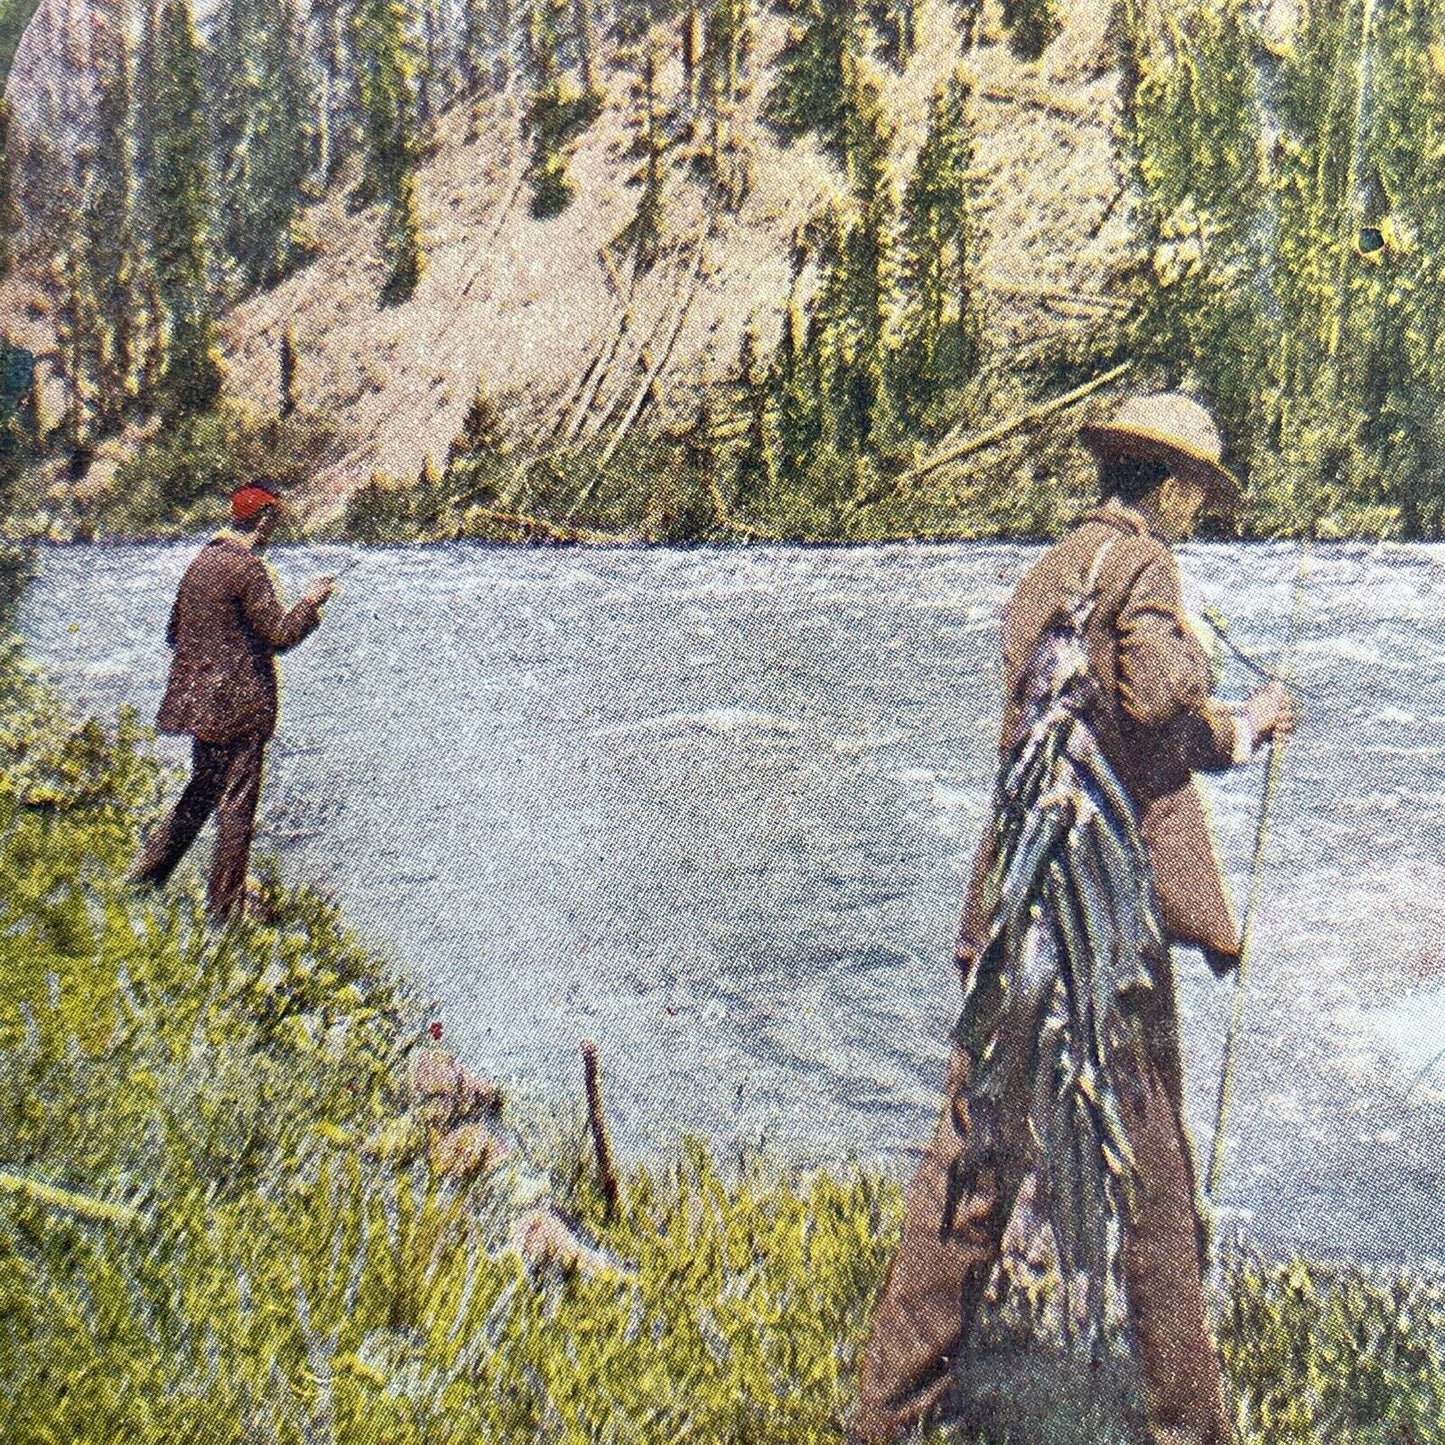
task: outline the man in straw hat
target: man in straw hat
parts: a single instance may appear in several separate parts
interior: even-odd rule
[[[194,739],[192,775],[171,816],[153,836],[134,868],[133,881],[145,885],[163,886],[213,811],[218,816],[218,832],[209,885],[208,908],[213,917],[225,917],[242,899],[267,742],[275,732],[278,710],[277,654],[289,650],[316,629],[335,580],[319,578],[293,607],[285,610],[260,555],[277,527],[283,506],[274,480],[261,476],[231,496],[232,523],[203,547],[183,575],[166,634],[174,655],[157,725],[161,733],[188,734]]]
[[[1080,438],[1098,461],[1103,502],[1027,571],[1004,613],[1005,709],[995,817],[974,869],[957,948],[965,999],[949,1064],[942,1117],[909,1191],[902,1239],[872,1321],[850,1433],[856,1441],[888,1441],[944,1405],[1023,1182],[1033,1176],[1060,1255],[1067,1329],[1089,1331],[1099,1351],[1116,1246],[1140,1382],[1146,1437],[1157,1445],[1222,1445],[1230,1439],[1219,1364],[1205,1318],[1203,1238],[1182,1104],[1182,1073],[1169,944],[1195,945],[1218,974],[1237,965],[1241,944],[1192,773],[1237,766],[1294,726],[1292,703],[1277,683],[1235,706],[1212,697],[1212,663],[1182,613],[1180,575],[1169,545],[1189,535],[1205,506],[1232,507],[1239,484],[1221,464],[1222,441],[1207,411],[1182,394],[1131,398],[1109,423],[1085,425]]]

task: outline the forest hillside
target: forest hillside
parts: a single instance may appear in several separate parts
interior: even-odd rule
[[[1050,534],[1078,510],[1091,481],[1072,439],[1082,413],[1140,385],[1186,385],[1216,405],[1251,491],[1245,530],[1433,534],[1440,526],[1434,167],[1445,55],[1434,6],[1155,5],[1147,0],[866,0],[285,0],[41,0],[9,72],[0,191],[0,312],[23,490],[38,528],[62,535],[175,533],[210,515],[233,477],[262,468],[292,482],[310,520],[365,540],[450,536],[673,540]]]

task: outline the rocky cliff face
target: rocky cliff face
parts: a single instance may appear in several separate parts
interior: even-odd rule
[[[794,232],[847,192],[841,169],[809,138],[784,145],[759,114],[789,22],[766,10],[756,16],[753,52],[733,130],[745,192],[736,208],[722,206],[696,170],[683,93],[683,36],[676,25],[664,33],[658,98],[675,129],[664,159],[663,231],[657,265],[633,283],[614,243],[637,211],[639,178],[631,72],[602,57],[602,112],[574,144],[568,162],[576,197],[559,216],[537,220],[528,207],[519,95],[503,92],[441,114],[418,190],[427,267],[415,294],[401,306],[379,307],[375,217],[349,211],[339,187],[315,205],[310,220],[320,244],[315,258],[282,283],[238,302],[221,319],[229,391],[261,409],[278,408],[280,337],[290,330],[297,354],[297,384],[308,406],[334,423],[337,438],[315,478],[316,506],[324,512],[376,472],[404,477],[444,458],[481,381],[500,402],[515,436],[604,435],[641,399],[665,425],[692,416],[698,385],[729,374],[748,325],[773,338],[794,284],[788,254]],[[901,175],[921,139],[931,95],[956,70],[971,76],[976,88],[977,217],[991,338],[996,346],[1017,347],[1097,318],[1109,303],[1100,297],[1130,246],[1129,216],[1111,145],[1117,86],[1106,44],[1107,0],[1068,6],[1062,32],[1036,64],[1017,61],[988,12],[977,44],[966,44],[948,0],[923,0],[915,54],[902,74],[879,67]],[[93,107],[89,54],[96,25],[117,23],[116,0],[43,0],[9,75],[7,96],[24,126],[53,126],[63,148],[83,146]],[[45,356],[55,348],[42,282],[43,244],[29,272],[0,288],[0,328]]]

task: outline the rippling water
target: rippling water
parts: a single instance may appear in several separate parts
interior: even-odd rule
[[[551,1093],[579,1090],[578,1038],[598,1039],[619,1135],[640,1148],[695,1130],[726,1147],[767,1138],[789,1158],[885,1157],[902,1173],[930,1129],[958,987],[948,960],[967,866],[986,812],[998,710],[997,613],[1034,550],[1018,545],[841,550],[529,551],[458,547],[359,552],[318,633],[286,660],[284,717],[272,757],[259,846],[281,852],[287,871],[334,887],[355,919],[440,1003],[451,1036],[480,1063]],[[1309,560],[1298,654],[1307,720],[1287,758],[1265,872],[1225,1191],[1240,1226],[1266,1248],[1370,1259],[1445,1260],[1440,1150],[1445,1139],[1445,1064],[1420,1076],[1445,1041],[1445,755],[1445,548],[1391,547],[1322,550]],[[122,700],[153,716],[165,678],[164,618],[192,546],[47,551],[21,617],[32,653],[80,704],[108,711]],[[1199,545],[1183,555],[1199,596],[1229,616],[1234,639],[1270,660],[1285,646],[1298,550]],[[1192,1120],[1204,1151],[1229,992],[1189,953],[1179,964]],[[1262,768],[1210,781],[1221,855],[1242,901]],[[345,548],[277,552],[276,566],[291,587],[347,558]],[[1247,692],[1251,679],[1230,663],[1222,690]]]

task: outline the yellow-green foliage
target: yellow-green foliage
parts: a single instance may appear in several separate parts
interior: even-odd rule
[[[614,1220],[590,1186],[580,1127],[539,1120],[516,1131],[555,1197],[618,1268],[597,1279],[524,1261],[507,1246],[519,1205],[506,1167],[467,1186],[434,1179],[425,1160],[379,1162],[361,1147],[398,1118],[397,1080],[421,1019],[328,903],[311,893],[271,891],[265,920],[208,928],[194,879],[166,898],[134,896],[120,880],[165,782],[130,719],[114,734],[68,719],[10,648],[0,659],[0,1335],[0,1440],[67,1445],[77,1442],[455,1445],[837,1445],[852,1396],[860,1341],[901,1217],[898,1187],[857,1170],[790,1177],[750,1158],[723,1175],[704,1146],[684,1141],[672,1162],[631,1170]],[[1230,1259],[1220,1337],[1246,1445],[1441,1445],[1445,1440],[1445,1292],[1433,1284]]]
[[[1270,1267],[1246,1255],[1228,1261],[1229,1298],[1220,1323],[1220,1345],[1233,1386],[1240,1429],[1248,1445],[1384,1445],[1407,1441],[1419,1445],[1445,1440],[1445,1289],[1440,1282],[1384,1277],[1362,1270],[1313,1268],[1299,1261]]]
[[[16,1441],[618,1441],[833,1441],[850,1393],[857,1343],[898,1221],[898,1190],[858,1174],[793,1181],[750,1164],[724,1182],[703,1147],[686,1146],[673,1166],[633,1172],[620,1218],[605,1224],[574,1153],[551,1158],[558,1196],[631,1275],[590,1281],[550,1266],[531,1272],[506,1246],[514,1211],[506,1174],[465,1187],[433,1180],[425,1162],[378,1164],[359,1145],[398,1110],[395,1083],[418,1020],[326,902],[304,892],[273,897],[270,920],[208,929],[192,888],[171,899],[132,895],[122,883],[141,819],[154,814],[162,780],[129,720],[115,737],[65,719],[10,655],[3,672],[7,725],[0,737],[0,1278],[0,1437]],[[134,1224],[104,1222],[86,1200],[133,1212]]]

